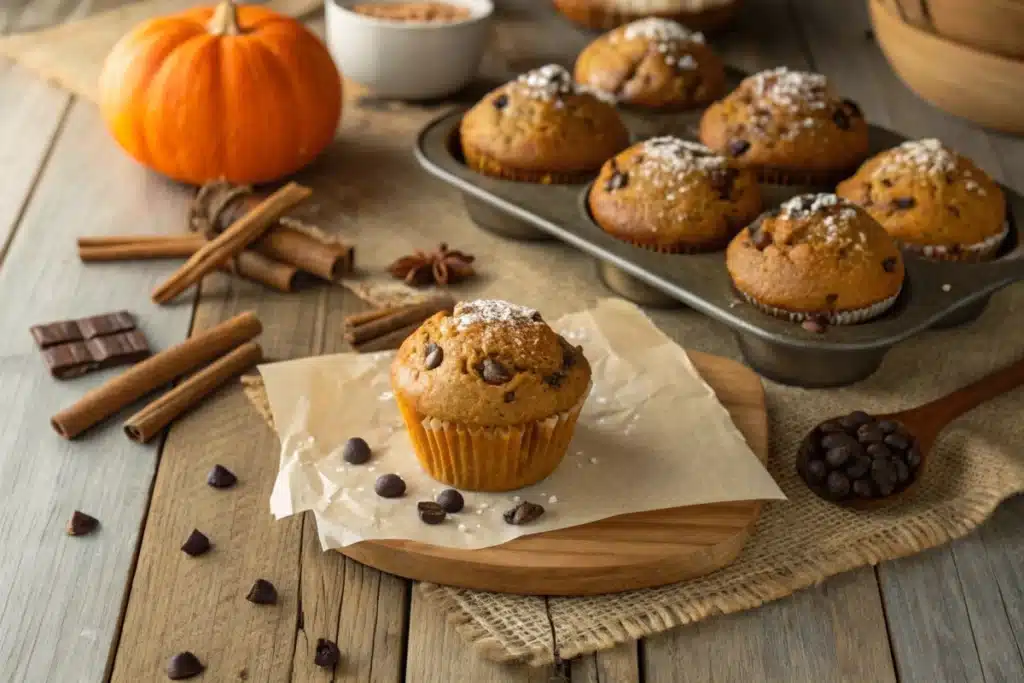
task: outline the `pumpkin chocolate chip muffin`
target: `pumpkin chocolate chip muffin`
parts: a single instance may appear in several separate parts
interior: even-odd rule
[[[721,96],[725,88],[725,70],[721,59],[705,43],[703,34],[694,32],[673,21],[657,18],[646,18],[616,29],[600,37],[586,47],[577,58],[574,75],[577,82],[613,97],[621,104],[657,109],[682,110],[703,105]]]
[[[609,160],[602,169],[589,194],[588,202],[592,217],[602,229],[622,240],[661,252],[691,252],[722,249],[737,231],[755,218],[761,210],[761,196],[755,175],[752,171],[737,168],[731,161],[700,144],[672,137],[657,137],[635,145]]]
[[[933,259],[969,261],[988,260],[996,254],[1008,233],[1005,198],[999,185],[971,160],[945,147],[938,139],[926,139],[907,142],[874,156],[862,165],[855,175],[839,184],[837,194],[860,205],[878,221],[903,248]]]
[[[738,88],[706,109],[700,124],[700,140],[709,147],[732,157],[742,166],[756,169],[764,182],[788,184],[831,184],[849,175],[868,155],[868,126],[855,102],[837,96],[823,75],[796,71],[781,67],[745,78]]]
[[[591,369],[580,347],[574,347],[549,327],[535,310],[496,300],[481,300],[457,304],[453,314],[442,312],[429,319],[403,343],[391,368],[391,379],[396,398],[421,465],[434,478],[455,488],[482,491],[505,491],[526,486],[547,477],[563,459],[590,385]]]
[[[541,183],[577,183],[597,171],[606,159],[629,145],[629,134],[614,107],[576,84],[564,68],[553,64],[536,69],[493,91],[465,114],[460,126],[460,139],[467,164],[478,172],[507,179]]]
[[[838,325],[862,322],[882,314],[894,303],[901,290],[905,273],[900,250],[882,227],[863,209],[832,194],[806,194],[790,199],[778,209],[767,212],[736,236],[727,249],[726,264],[735,288],[743,298],[767,313],[796,322],[811,320]]]

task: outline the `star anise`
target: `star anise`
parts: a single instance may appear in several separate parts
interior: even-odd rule
[[[414,254],[397,259],[389,267],[389,271],[393,277],[404,280],[408,284],[414,286],[423,286],[432,284],[445,285],[452,284],[471,277],[476,273],[471,264],[475,260],[473,256],[458,250],[449,250],[446,243],[441,243],[436,251],[426,252],[418,250]]]

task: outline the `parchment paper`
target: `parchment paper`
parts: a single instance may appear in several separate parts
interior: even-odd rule
[[[417,516],[416,502],[430,499],[445,486],[427,476],[418,466],[391,392],[388,372],[393,352],[323,356],[260,366],[281,446],[280,467],[271,499],[271,511],[278,519],[307,510],[314,511],[323,549],[342,547],[366,539],[409,539],[447,547],[478,548],[500,544],[522,535],[568,527],[631,512],[724,501],[785,498],[682,349],[662,334],[637,307],[620,300],[604,300],[593,310],[565,316],[553,325],[574,344],[581,344],[593,368],[593,385],[566,458],[552,476],[533,486],[503,494],[464,492],[466,509],[436,526],[425,525]],[[523,499],[542,504],[547,512],[536,522],[518,527],[505,523],[501,514]],[[407,494],[401,499],[383,499],[374,494],[374,479],[392,471],[406,480]],[[355,435],[366,439],[374,453],[365,465],[347,465],[340,455],[344,442]]]

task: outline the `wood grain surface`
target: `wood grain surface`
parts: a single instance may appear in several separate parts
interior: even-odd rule
[[[0,681],[102,681],[109,661],[116,681],[162,680],[161,670],[170,652],[190,646],[213,668],[200,680],[237,681],[505,682],[567,680],[586,683],[816,681],[1024,681],[1024,534],[1019,530],[1024,498],[1008,501],[979,532],[944,549],[853,573],[752,612],[716,619],[562,665],[536,670],[488,662],[469,650],[451,625],[407,583],[319,549],[311,519],[274,522],[266,509],[267,478],[277,469],[272,438],[232,386],[173,427],[164,448],[129,445],[113,423],[80,444],[63,443],[44,427],[49,415],[102,377],[83,378],[65,386],[49,382],[25,330],[33,322],[119,307],[137,308],[153,346],[164,347],[186,336],[193,310],[187,303],[156,313],[144,304],[145,294],[172,266],[152,263],[82,268],[73,258],[73,235],[178,230],[188,192],[143,172],[112,147],[95,112],[4,63],[0,75],[0,243],[10,243],[0,265],[0,378],[0,659]],[[873,119],[910,136],[939,136],[1012,186],[1024,188],[1024,141],[984,132],[926,105],[899,82],[870,38],[865,4],[848,0],[747,0],[736,29],[716,41],[731,64],[748,69],[785,64],[822,70]],[[411,202],[424,235],[407,230],[395,238],[395,252],[435,239],[445,226],[466,220],[454,194],[439,185],[419,184],[393,171],[408,161],[384,144],[350,143],[343,153],[369,182],[369,192],[345,171],[310,179],[352,236],[401,222]],[[194,326],[203,329],[241,309],[254,308],[264,317],[267,354],[282,358],[338,349],[340,316],[360,305],[339,289],[314,289],[286,298],[219,275],[206,279]],[[546,3],[502,0],[494,47],[484,61],[489,74],[506,74],[553,60],[565,63],[589,37],[554,18]],[[559,272],[566,287],[553,315],[586,305],[597,291],[591,263],[561,245],[515,245],[482,281],[497,288],[524,275],[519,263]],[[345,113],[350,130],[400,135],[434,112],[368,102]],[[0,32],[44,25],[98,3],[18,0],[0,6]],[[337,638],[345,658],[333,676],[310,664],[318,637]],[[215,547],[204,567],[176,549],[194,525],[209,533]],[[96,536],[69,540],[62,527],[74,507],[97,515],[103,525]],[[272,579],[282,595],[279,607],[260,609],[242,599],[253,578]],[[223,462],[241,475],[237,491],[209,491],[202,480],[212,462]],[[655,321],[678,338],[693,312],[653,312]],[[544,613],[545,598],[528,598],[523,608]],[[709,350],[734,356],[732,347]]]

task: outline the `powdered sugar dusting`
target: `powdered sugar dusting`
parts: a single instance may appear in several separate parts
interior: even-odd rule
[[[687,172],[693,170],[708,170],[723,168],[727,165],[727,159],[701,144],[670,136],[660,136],[648,140],[644,143],[645,159],[655,162],[668,172]]]
[[[609,39],[613,43],[622,40],[648,40],[652,49],[661,54],[666,64],[681,70],[693,70],[697,68],[697,61],[690,55],[685,53],[688,44],[705,44],[705,36],[701,33],[692,31],[678,23],[664,18],[648,17],[626,25],[620,33],[613,33]]]
[[[949,176],[957,171],[958,165],[957,155],[939,140],[934,138],[907,141],[887,152],[882,163],[878,165],[872,173],[872,179],[896,176],[910,172],[931,177]],[[969,192],[974,192],[982,196],[986,194],[985,190],[979,183],[972,179],[972,172],[966,168],[961,174],[965,178],[964,187]]]
[[[501,300],[476,300],[467,302],[460,302],[455,306],[452,319],[458,330],[463,330],[474,324],[506,325],[519,326],[542,323],[539,313],[534,309]]]
[[[614,96],[599,91],[579,84],[575,83],[570,73],[563,67],[557,64],[548,64],[520,75],[513,84],[519,92],[533,99],[548,101],[554,100],[557,105],[563,95],[584,94],[589,94],[607,102],[614,102]]]
[[[748,78],[747,83],[755,95],[765,99],[777,106],[794,111],[806,109],[825,109],[834,96],[829,87],[826,77],[820,74],[808,72],[792,71],[785,67],[779,67],[774,69],[761,72]]]
[[[784,219],[795,220],[805,219],[814,217],[818,220],[807,233],[822,236],[826,243],[838,243],[844,246],[851,246],[856,250],[862,250],[867,238],[863,231],[852,229],[858,214],[854,204],[833,194],[827,193],[805,194],[794,197],[781,205],[779,216]],[[820,225],[820,230],[814,229]]]

